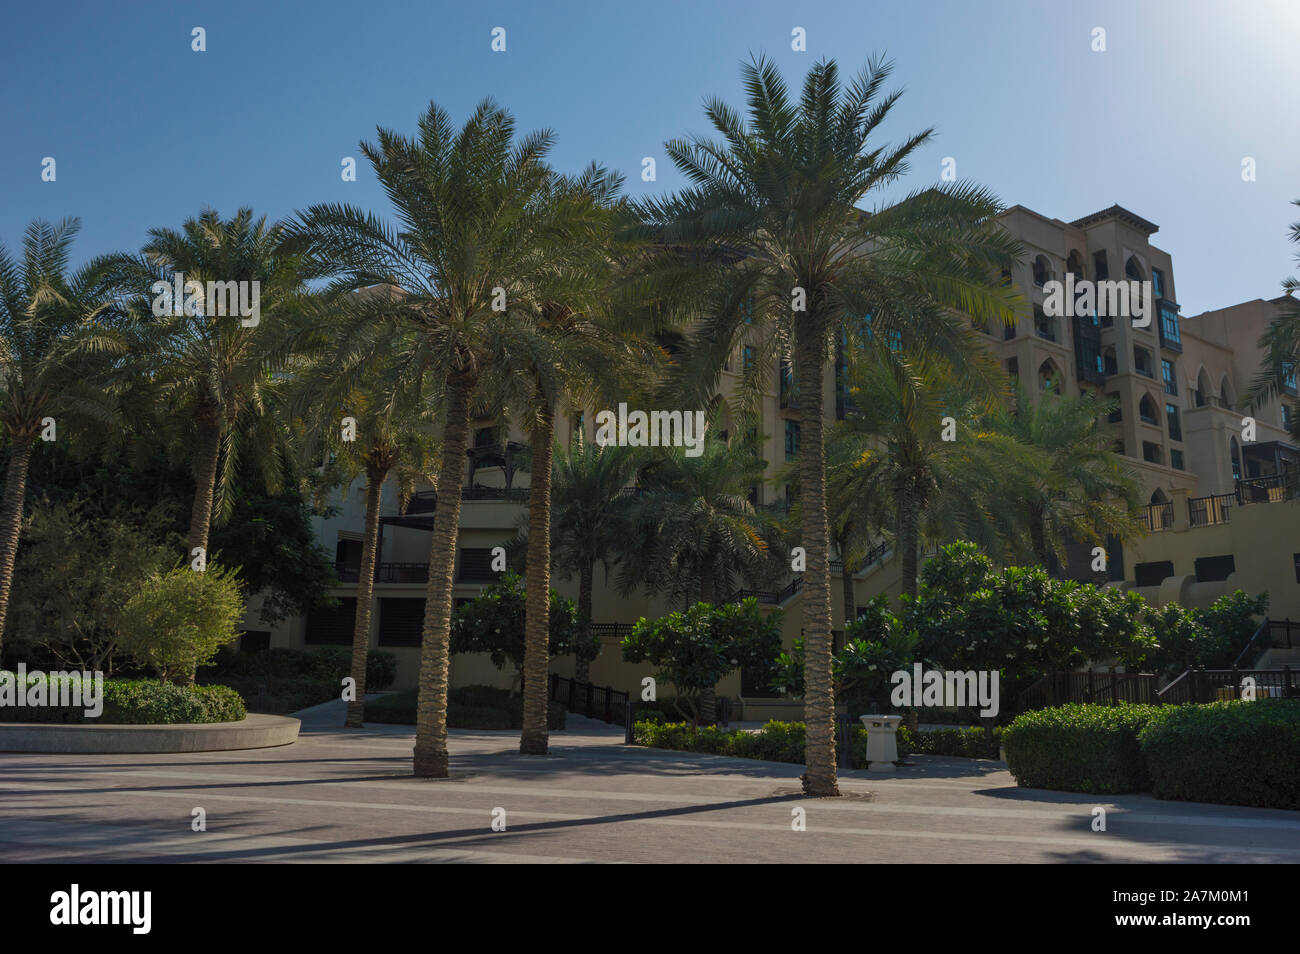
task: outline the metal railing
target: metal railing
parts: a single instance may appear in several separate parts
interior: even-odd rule
[[[1285,499],[1287,487],[1287,473],[1280,473],[1261,477],[1241,479],[1237,481],[1236,494],[1239,504],[1280,502]]]
[[[549,680],[549,701],[564,703],[568,712],[582,715],[620,726],[624,725],[630,697],[627,692],[616,690],[609,686],[600,687],[551,673]]]
[[[1116,705],[1126,703],[1153,703],[1157,701],[1158,675],[1149,673],[1119,673],[1113,667],[1105,672],[1090,670],[1083,672],[1056,671],[1047,674],[1021,692],[1018,702],[1022,711],[1073,703],[1088,703],[1106,705]]]
[[[378,563],[375,568],[374,581],[378,583],[392,584],[397,583],[428,583],[428,563],[396,562],[387,563]],[[334,564],[336,574],[342,583],[355,583],[360,581],[360,562],[338,562]]]
[[[1174,520],[1173,502],[1154,503],[1147,506],[1144,510],[1146,526],[1149,532],[1165,531],[1172,528]]]
[[[1292,669],[1287,666],[1280,669],[1263,670],[1238,668],[1214,670],[1200,668],[1188,670],[1160,691],[1156,702],[1163,704],[1204,703],[1244,698],[1243,679],[1252,679],[1255,699],[1275,697],[1295,698],[1300,696],[1300,682]]]
[[[1188,499],[1189,523],[1192,527],[1215,525],[1229,522],[1232,507],[1237,503],[1237,493],[1226,493]]]

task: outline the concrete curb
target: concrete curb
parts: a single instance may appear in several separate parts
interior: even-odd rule
[[[238,750],[288,745],[297,740],[301,723],[297,718],[261,714],[250,714],[240,722],[155,725],[67,725],[44,723],[0,723],[0,752],[63,754],[143,754]]]

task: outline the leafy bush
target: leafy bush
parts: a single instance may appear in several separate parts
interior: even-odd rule
[[[797,764],[805,762],[805,725],[801,722],[786,723],[772,720],[754,732],[739,729],[727,730],[714,726],[692,727],[685,722],[667,723],[640,721],[634,723],[633,739],[636,744],[660,748]],[[860,726],[854,726],[850,738],[850,760],[853,768],[861,768],[867,765],[866,752],[867,730]],[[899,730],[897,741],[900,761],[911,752],[911,739],[903,728]]]
[[[920,731],[913,733],[905,727],[899,727],[900,735],[907,734],[909,749],[920,754],[987,759],[999,759],[1002,727],[994,727],[991,742],[982,727],[959,729],[939,729]]]
[[[508,691],[487,686],[468,686],[451,690],[448,700],[447,724],[449,728],[472,729],[522,729],[522,697],[511,695]],[[377,723],[415,725],[417,709],[417,689],[407,689],[365,702],[364,721]],[[547,726],[548,730],[562,730],[566,727],[567,711],[561,704],[552,702],[548,707]]]
[[[184,565],[165,574],[154,574],[143,581],[138,591],[122,609],[118,645],[135,661],[152,669],[160,679],[192,680],[197,667],[209,663],[221,645],[233,642],[237,637],[244,610],[237,571],[211,563],[204,572],[197,572]]]
[[[340,698],[342,679],[351,673],[351,650],[346,647],[327,647],[311,650],[277,647],[254,653],[236,652],[224,646],[218,653],[211,669],[199,676],[201,682],[218,681],[235,689],[254,712],[289,713]],[[367,690],[387,688],[396,677],[397,659],[391,652],[371,650],[367,655]]]
[[[1138,705],[1106,706],[1072,704],[1023,714],[1002,730],[1001,739],[1011,773],[1021,786],[1099,794],[1113,794],[1146,790],[1149,786],[1146,763],[1138,743],[1138,734],[1163,711],[1158,706]]]
[[[105,680],[103,684],[103,709],[99,717],[87,718],[83,707],[35,706],[0,707],[0,720],[12,722],[74,724],[189,724],[240,721],[246,718],[247,711],[238,693],[225,685],[183,686],[151,680]],[[33,675],[28,678],[28,684],[45,677]]]
[[[478,597],[458,608],[453,615],[450,632],[450,650],[451,654],[485,652],[498,669],[504,669],[509,664],[517,674],[522,670],[525,648],[526,598],[523,576],[507,571],[499,582],[486,586]],[[549,600],[549,653],[553,657],[573,654],[580,659],[591,661],[600,652],[600,639],[586,634],[579,625],[575,603],[551,590]]]
[[[1176,707],[1149,723],[1138,737],[1150,776],[1153,793],[1160,798],[1300,810],[1300,700],[1263,699],[1253,702],[1229,701]]]

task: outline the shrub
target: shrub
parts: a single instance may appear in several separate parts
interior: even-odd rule
[[[211,563],[204,572],[197,572],[186,566],[146,578],[135,595],[126,603],[121,615],[119,645],[133,660],[152,669],[160,679],[192,679],[197,667],[209,663],[221,645],[232,642],[237,637],[244,610],[237,572]]]
[[[753,733],[741,729],[727,730],[712,726],[693,728],[684,722],[668,723],[641,721],[634,723],[633,737],[636,744],[660,748],[798,764],[805,761],[805,724],[800,722],[785,723],[772,720]],[[867,730],[860,726],[853,729],[850,740],[851,764],[856,768],[865,767]],[[898,743],[900,761],[910,752],[909,740],[900,729]]]
[[[1263,699],[1252,702],[1231,701],[1176,707],[1148,724],[1138,738],[1149,771],[1154,795],[1161,798],[1300,810],[1300,700]]]
[[[103,709],[98,717],[87,717],[83,707],[35,706],[17,706],[0,708],[0,719],[12,722],[74,724],[190,724],[235,721],[246,719],[247,711],[238,693],[226,686],[183,686],[151,680],[105,680],[103,684]],[[29,676],[28,684],[39,678],[44,676]]]
[[[993,731],[993,740],[989,741],[983,727],[959,729],[936,729],[912,733],[904,727],[900,727],[900,734],[907,731],[910,749],[920,754],[987,759],[999,759],[1002,728],[996,726]]]
[[[1107,706],[1073,704],[1024,713],[1002,730],[1001,739],[1012,775],[1021,786],[1099,794],[1112,794],[1147,790],[1149,784],[1145,761],[1138,743],[1138,735],[1161,710],[1158,706],[1136,705]]]

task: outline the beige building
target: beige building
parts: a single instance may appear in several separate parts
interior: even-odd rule
[[[1272,596],[1270,616],[1300,618],[1300,551],[1300,506],[1281,501],[1280,473],[1297,455],[1287,429],[1287,405],[1276,401],[1257,411],[1250,431],[1237,405],[1262,361],[1257,341],[1278,309],[1280,299],[1252,301],[1189,318],[1180,315],[1172,259],[1149,241],[1158,226],[1118,206],[1067,223],[1016,205],[1003,214],[1003,223],[1028,249],[1012,278],[1027,299],[1027,311],[1016,327],[985,329],[988,346],[1031,393],[1095,391],[1118,400],[1119,452],[1127,457],[1147,496],[1146,535],[1110,551],[1111,585],[1137,589],[1154,602],[1173,599],[1200,606],[1237,587]],[[417,494],[401,513],[391,484],[385,490],[372,642],[399,657],[398,687],[413,685],[416,679],[432,514],[432,494]],[[467,460],[454,598],[470,600],[493,578],[490,550],[514,536],[524,514],[527,478],[513,467],[518,443],[497,444],[493,430],[480,428]],[[339,516],[318,521],[318,540],[337,554],[340,608],[288,621],[271,632],[245,637],[251,644],[298,646],[350,644],[363,525],[364,487],[359,480],[341,496]],[[604,646],[591,671],[593,682],[633,690],[650,669],[622,663],[617,641],[640,616],[655,617],[676,608],[642,593],[620,596],[598,565],[592,614]],[[755,503],[780,508],[788,495],[778,476],[799,452],[798,403],[781,367],[773,369],[758,408],[768,482],[754,489]],[[1153,306],[1148,325],[1115,315],[1051,316],[1047,301],[1052,281],[1065,281],[1067,273],[1079,280],[1150,282]],[[888,549],[854,581],[859,605],[878,593],[899,593],[899,561]],[[744,696],[751,718],[798,715],[732,675],[718,687],[721,695]],[[485,657],[457,656],[452,659],[452,684],[509,684],[511,674],[497,672]],[[762,598],[764,605],[783,609],[786,645],[799,633],[802,608],[797,579]],[[724,369],[722,393],[734,390],[750,357],[742,348]],[[841,586],[834,568],[832,601],[835,628],[843,629]],[[834,372],[824,382],[827,413],[839,413]],[[592,438],[592,420],[569,417],[557,436],[563,440],[581,425]],[[576,599],[577,580],[554,579],[555,589]],[[573,660],[558,659],[553,668],[562,675],[572,674]],[[250,631],[258,631],[255,602],[247,618]]]

